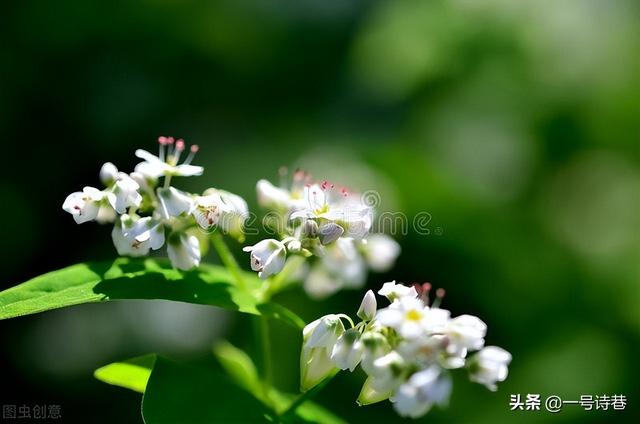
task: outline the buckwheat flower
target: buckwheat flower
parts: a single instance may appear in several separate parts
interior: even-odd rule
[[[281,271],[284,266],[286,258],[286,246],[281,242],[274,239],[266,239],[252,246],[243,247],[243,251],[247,252],[251,252],[250,259],[251,267],[253,271],[257,271],[260,279],[265,279]]]
[[[198,145],[191,146],[189,155],[182,164],[178,164],[182,153],[185,149],[185,142],[181,139],[175,140],[175,147],[173,137],[158,137],[159,149],[158,157],[145,150],[141,149],[136,150],[135,155],[144,160],[135,167],[135,171],[141,173],[150,178],[156,179],[162,176],[168,177],[177,176],[195,176],[202,175],[204,168],[200,166],[195,166],[190,164],[195,154],[198,150]]]
[[[360,362],[364,349],[363,345],[360,341],[360,331],[354,328],[345,331],[338,339],[332,349],[330,358],[338,368],[343,370],[348,369],[352,372]]]
[[[333,347],[338,339],[345,331],[344,326],[339,316],[334,314],[330,314],[318,319],[307,325],[303,331],[303,336],[306,337],[306,345],[309,347],[320,347],[333,348]]]
[[[195,206],[193,209],[192,214],[200,227],[206,230],[210,230],[215,227],[218,223],[225,207],[225,205],[221,197],[218,193],[211,193],[204,195],[195,197]]]
[[[382,328],[377,321],[373,321],[372,329],[363,333],[360,339],[361,342],[364,347],[361,363],[363,370],[369,375],[374,374],[374,361],[382,357],[391,352],[391,347],[385,335],[380,332]]]
[[[115,195],[108,198],[113,208],[117,213],[122,214],[130,207],[139,207],[142,200],[142,196],[138,191],[140,188],[139,184],[127,174],[119,171],[115,176],[114,181],[110,188],[111,192]]]
[[[362,240],[361,246],[366,262],[371,269],[377,272],[385,272],[391,269],[400,253],[400,245],[392,238],[384,234],[371,234]]]
[[[195,207],[195,201],[189,194],[174,188],[175,187],[170,187],[164,188],[164,187],[157,190],[159,202],[159,211],[162,217],[166,219],[179,216],[183,214],[190,214]]]
[[[429,310],[419,298],[402,297],[393,301],[388,307],[378,311],[376,319],[384,326],[394,328],[402,337],[409,338],[415,338],[424,334],[429,323],[428,318],[429,317],[428,310]]]
[[[415,418],[420,417],[428,412],[435,403],[444,406],[448,403],[452,387],[451,380],[449,376],[442,373],[439,367],[435,366],[430,367],[415,373],[410,377],[408,381],[400,386],[392,399],[394,408],[401,416]]]
[[[258,200],[258,204],[262,207],[269,209],[285,212],[299,205],[300,205],[300,198],[296,199],[292,192],[286,189],[274,186],[272,183],[264,179],[262,179],[257,182],[256,188]]]
[[[359,253],[353,239],[341,237],[333,243],[322,248],[319,252],[320,256],[317,261],[312,267],[307,277],[304,282],[304,289],[312,298],[319,299],[325,298],[343,288],[358,288],[365,284],[366,276],[366,265],[362,257]]]
[[[200,247],[198,237],[184,233],[172,233],[169,237],[167,245],[167,250],[169,258],[173,267],[183,270],[189,270],[199,265],[201,257]]]
[[[333,347],[339,338],[344,332],[344,326],[339,316],[331,314],[318,319],[305,326],[303,330],[303,343],[300,360],[301,390],[306,391],[318,384],[333,372],[336,368],[330,357]]]
[[[470,315],[461,315],[451,320],[444,331],[452,344],[456,345],[469,350],[477,350],[482,348],[484,344],[484,338],[486,334],[487,327],[485,323],[477,317]]]
[[[87,186],[80,192],[76,192],[69,194],[63,203],[62,208],[73,216],[75,222],[79,224],[98,219],[101,207],[105,206],[105,201],[109,200],[109,203],[115,203],[115,195],[92,187]]]
[[[219,225],[222,230],[233,237],[242,242],[244,239],[244,225],[249,216],[248,206],[245,200],[241,197],[235,194],[222,190],[216,190],[225,206],[223,209]]]
[[[397,299],[405,297],[413,298],[417,298],[418,294],[415,287],[411,286],[411,287],[396,283],[395,280],[390,282],[384,283],[382,288],[378,292],[379,295],[387,297],[388,300],[392,302]]]
[[[391,351],[391,352],[373,361],[371,369],[367,373],[371,379],[371,387],[378,392],[382,392],[384,393],[395,390],[402,383],[407,370],[407,362],[395,351]]]
[[[332,200],[327,193],[334,187],[325,181],[321,185],[315,184],[305,187],[303,194],[303,199],[306,200],[306,204],[290,214],[290,220],[303,219],[324,220],[332,222],[340,226],[347,236],[359,239],[365,236],[371,228],[372,221],[370,208],[363,204],[349,203]]]
[[[511,354],[502,348],[494,346],[487,346],[471,357],[468,362],[468,367],[470,374],[470,380],[485,385],[490,391],[496,391],[497,387],[496,383],[504,381],[507,377],[508,373],[508,366],[512,359]]]
[[[119,255],[124,256],[143,256],[148,254],[150,249],[156,250],[162,247],[165,241],[164,228],[160,222],[150,217],[138,218],[134,218],[126,214],[122,214],[112,230],[112,239]]]
[[[358,310],[357,315],[360,318],[364,321],[371,321],[375,316],[377,309],[377,302],[374,294],[372,290],[368,290],[365,295]]]
[[[114,183],[118,175],[118,169],[114,164],[110,162],[106,162],[101,168],[99,174],[100,180],[106,188]]]

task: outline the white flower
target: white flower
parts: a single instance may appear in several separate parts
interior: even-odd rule
[[[175,148],[173,148],[174,140],[172,137],[160,137],[158,140],[160,147],[160,152],[158,157],[145,150],[140,149],[136,150],[135,155],[144,160],[135,167],[135,171],[141,173],[147,177],[155,179],[161,176],[169,177],[174,176],[197,176],[203,173],[203,167],[199,166],[189,165],[199,146],[191,145],[190,154],[182,164],[178,164],[181,154],[185,148],[185,143],[181,138],[175,142]],[[165,153],[165,145],[167,149]]]
[[[193,235],[189,235],[185,233],[173,233],[169,238],[167,248],[168,255],[171,262],[174,267],[183,270],[188,270],[198,266],[200,262],[201,256],[199,241],[197,237]]]
[[[303,343],[300,361],[301,391],[306,391],[318,384],[334,371],[336,367],[330,357],[331,352],[337,340],[344,333],[344,327],[340,319],[337,315],[327,315],[308,324],[303,330]]]
[[[358,203],[339,201],[332,201],[328,195],[327,191],[331,190],[325,181],[321,185],[315,184],[305,187],[303,194],[303,198],[307,203],[291,214],[290,219],[304,219],[325,220],[336,223],[341,226],[346,236],[352,237],[358,239],[363,237],[367,234],[371,227],[372,222],[371,209],[365,205]]]
[[[371,321],[375,316],[377,308],[377,302],[374,294],[372,290],[368,290],[365,295],[358,310],[357,315],[359,317],[364,321]]]
[[[241,241],[244,239],[244,224],[249,216],[248,206],[245,200],[241,197],[235,194],[222,190],[217,190],[218,193],[225,207],[223,209],[219,225],[222,230]]]
[[[366,276],[366,267],[363,259],[357,250],[354,239],[341,237],[329,246],[325,246],[321,252],[322,255],[317,262],[313,265],[309,274],[304,283],[305,291],[312,297],[316,299],[324,298],[334,293],[343,288],[358,288],[365,284]]]
[[[386,308],[379,311],[376,318],[382,325],[394,328],[402,337],[409,338],[415,338],[425,334],[428,324],[429,310],[420,299],[408,297],[403,297],[395,300]]]
[[[126,173],[118,172],[115,176],[114,184],[110,188],[111,192],[115,195],[108,198],[112,206],[117,213],[122,214],[125,212],[127,207],[139,207],[142,200],[142,196],[138,191],[140,187],[138,183]]]
[[[179,216],[182,214],[190,214],[195,207],[195,202],[189,194],[176,189],[172,186],[167,188],[159,188],[157,191],[160,205],[160,213],[163,218],[166,219]]]
[[[469,362],[470,380],[485,385],[490,391],[496,391],[497,387],[496,383],[504,381],[507,377],[508,373],[508,366],[512,358],[511,354],[502,348],[494,346],[487,346],[470,358]]]
[[[257,182],[256,188],[258,200],[258,204],[262,207],[285,212],[294,208],[302,205],[300,198],[296,198],[292,192],[286,189],[274,186],[275,185],[264,179],[262,179]]]
[[[405,297],[413,298],[417,298],[418,294],[414,286],[409,287],[402,284],[397,284],[395,280],[390,282],[384,283],[382,288],[378,292],[379,295],[387,297],[388,300],[392,302],[397,299]]]
[[[446,328],[445,332],[452,344],[470,350],[477,350],[482,348],[484,344],[484,338],[486,334],[487,327],[485,323],[477,317],[470,315],[461,315],[451,320]]]
[[[450,396],[452,385],[451,380],[447,375],[443,375],[440,369],[436,366],[431,366],[412,375],[407,382],[401,385],[396,392],[393,398],[394,408],[400,415],[406,417],[417,418],[427,413],[434,404],[446,405]]]
[[[400,253],[400,245],[392,238],[384,234],[371,234],[362,240],[362,251],[369,267],[376,272],[386,272],[392,267]]]
[[[318,319],[307,325],[303,330],[303,337],[305,341],[305,345],[312,348],[318,347],[333,348],[333,347],[338,339],[345,331],[344,326],[339,316],[333,314],[329,314]]]
[[[243,247],[243,251],[251,252],[250,259],[251,267],[253,271],[257,271],[260,278],[265,279],[272,275],[276,274],[281,271],[284,266],[286,258],[286,249],[283,243],[274,239],[266,239],[252,246]]]
[[[212,193],[205,195],[195,197],[195,207],[192,212],[193,216],[200,227],[206,230],[210,230],[217,225],[223,212],[224,204],[219,194],[217,193]]]
[[[83,188],[83,192],[76,192],[69,194],[63,203],[62,209],[73,215],[74,220],[79,224],[98,219],[100,210],[103,205],[103,200],[109,198],[110,202],[115,203],[115,195],[112,193],[108,193],[89,186]]]
[[[106,187],[110,186],[114,182],[118,175],[118,169],[114,164],[110,162],[106,162],[101,168],[99,175],[101,181]]]
[[[157,221],[150,217],[135,219],[126,214],[123,214],[112,230],[112,239],[119,255],[126,256],[142,256],[147,255],[150,249],[156,250],[163,246],[165,239],[163,226]]]
[[[402,357],[395,351],[391,351],[391,352],[373,361],[369,370],[365,370],[371,379],[371,386],[375,391],[384,393],[395,390],[402,382],[406,369],[406,363]]]
[[[331,352],[331,359],[337,367],[343,370],[348,369],[352,372],[360,362],[364,349],[363,345],[360,341],[360,331],[354,328],[351,328],[343,333],[336,342]]]

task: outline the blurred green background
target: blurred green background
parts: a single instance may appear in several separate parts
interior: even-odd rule
[[[371,275],[368,284],[373,290],[389,279],[430,282],[448,291],[443,305],[456,314],[475,313],[489,324],[487,343],[501,345],[514,354],[510,377],[495,393],[457,378],[449,409],[432,411],[423,422],[490,423],[515,422],[638,422],[640,328],[640,3],[630,0],[425,1],[297,0],[155,0],[94,2],[6,1],[1,15],[0,126],[3,135],[0,192],[2,203],[2,289],[42,273],[84,260],[115,257],[109,228],[91,224],[78,225],[60,207],[67,193],[98,183],[98,169],[105,160],[132,171],[136,147],[154,150],[157,135],[172,135],[202,146],[195,163],[206,166],[205,176],[178,182],[180,188],[199,191],[214,185],[243,195],[257,213],[254,185],[258,178],[276,179],[280,165],[309,167],[319,179],[348,176],[347,186],[380,191],[382,210],[405,212],[410,219],[429,213],[429,234],[396,234],[404,252],[389,275]],[[60,404],[65,422],[141,422],[138,394],[97,382],[91,375],[94,369],[111,361],[154,351],[176,358],[207,358],[212,341],[223,336],[243,348],[254,350],[248,318],[210,308],[157,301],[90,305],[0,322],[2,404]],[[584,411],[577,405],[567,405],[560,414],[509,411],[509,394],[556,394],[575,401],[583,394],[626,394],[629,400],[626,411]],[[363,376],[342,373],[317,399],[351,422],[399,421],[388,403],[358,409],[355,402]],[[274,323],[277,386],[292,391],[297,389],[300,334]],[[327,312],[355,312],[364,290],[342,292],[323,302],[310,302],[299,289],[277,298],[309,321]],[[237,243],[232,245],[242,263],[249,262]]]

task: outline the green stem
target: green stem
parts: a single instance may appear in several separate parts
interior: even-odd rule
[[[305,402],[313,397],[327,385],[335,376],[339,372],[337,370],[323,380],[315,386],[302,394],[296,398],[284,412],[280,414],[281,418],[284,420],[294,414],[297,408]]]
[[[242,271],[230,250],[224,240],[222,235],[218,232],[211,233],[211,241],[221,261],[232,275],[240,289],[244,290],[246,287],[244,279],[242,275]]]
[[[260,317],[260,329],[261,345],[263,361],[263,368],[264,388],[268,399],[269,398],[273,382],[273,376],[271,354],[271,350],[269,332],[268,318],[264,315]]]
[[[291,276],[304,262],[305,258],[301,256],[292,256],[287,261],[282,270],[277,274],[268,279],[262,290],[262,296],[265,301],[269,300],[273,295],[285,288],[290,281]]]

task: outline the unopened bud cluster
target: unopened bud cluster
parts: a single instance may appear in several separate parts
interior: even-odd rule
[[[435,405],[446,406],[452,389],[451,370],[466,367],[471,381],[483,384],[492,391],[497,389],[496,383],[506,380],[511,354],[496,346],[485,346],[486,323],[473,315],[462,315],[452,318],[450,312],[439,307],[445,292],[438,290],[436,299],[429,305],[429,285],[408,287],[394,282],[384,283],[378,294],[387,298],[392,303],[379,311],[374,293],[369,290],[365,295],[357,314],[361,321],[356,324],[345,314],[327,315],[309,324],[304,328],[301,358],[301,389],[307,391],[339,369],[353,371],[359,364],[368,376],[358,398],[358,404],[365,405],[390,399],[396,411],[402,416],[415,418],[424,415]]]
[[[178,269],[187,270],[199,265],[202,253],[201,246],[208,241],[203,231],[199,231],[198,227],[210,232],[217,228],[239,239],[243,237],[243,224],[248,215],[247,203],[237,195],[221,190],[210,188],[201,195],[182,191],[170,185],[172,178],[182,176],[197,176],[203,174],[203,167],[190,164],[198,149],[197,145],[192,145],[185,160],[180,164],[181,157],[186,148],[183,139],[176,140],[172,137],[158,137],[159,151],[158,156],[141,149],[135,151],[136,156],[143,160],[135,168],[134,172],[128,174],[120,171],[111,163],[105,163],[99,172],[100,179],[105,188],[84,187],[83,191],[70,194],[63,203],[63,209],[71,214],[78,224],[94,220],[100,223],[113,223],[112,239],[119,255],[132,256],[144,256],[166,244],[167,252],[173,266]]]

